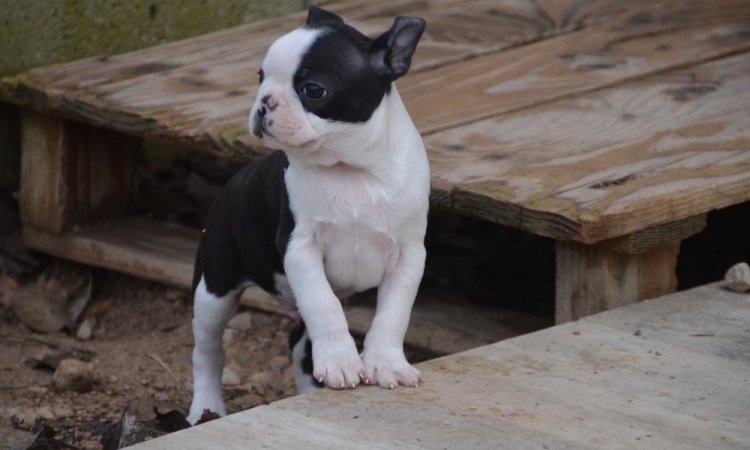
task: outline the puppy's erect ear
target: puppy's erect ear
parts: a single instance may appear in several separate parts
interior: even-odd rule
[[[372,56],[372,63],[376,71],[382,76],[394,80],[406,74],[409,69],[412,57],[416,49],[417,44],[425,28],[425,19],[414,17],[397,17],[391,29],[373,41]]]
[[[306,24],[309,25],[318,23],[323,22],[334,22],[345,23],[344,19],[340,16],[336,14],[318,7],[314,5],[310,5]]]

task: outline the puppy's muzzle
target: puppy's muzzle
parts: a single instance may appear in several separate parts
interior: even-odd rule
[[[279,102],[269,95],[266,95],[261,98],[261,106],[257,109],[254,118],[253,129],[253,133],[257,138],[262,138],[264,133],[268,134],[268,127],[273,126],[273,120],[267,117],[269,113],[275,111]]]

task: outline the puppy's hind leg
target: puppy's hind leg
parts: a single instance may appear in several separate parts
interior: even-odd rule
[[[193,329],[195,344],[192,357],[194,381],[193,399],[187,421],[194,425],[206,409],[216,413],[222,416],[226,415],[222,394],[222,375],[224,363],[224,353],[222,343],[223,332],[229,320],[235,312],[242,289],[238,288],[230,291],[221,297],[214,295],[207,290],[205,278],[203,275],[195,290],[194,298]]]
[[[289,338],[289,343],[292,354],[292,360],[295,376],[295,381],[298,394],[303,394],[323,388],[326,386],[313,378],[312,344],[308,336],[304,321],[300,321],[298,325],[291,332]]]

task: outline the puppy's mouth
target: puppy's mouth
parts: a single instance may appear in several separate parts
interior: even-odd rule
[[[253,127],[252,131],[253,135],[260,139],[264,137],[264,135],[273,136],[267,128],[273,125],[273,121],[262,115],[256,113],[253,123]]]

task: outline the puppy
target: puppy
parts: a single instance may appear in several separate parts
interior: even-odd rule
[[[232,178],[208,214],[198,250],[194,276],[194,395],[188,419],[194,425],[206,409],[225,416],[221,379],[224,361],[222,334],[244,288],[254,284],[273,294],[300,323],[290,339],[298,391],[302,394],[326,385],[334,389],[355,388],[360,382],[393,389],[397,385],[416,386],[422,379],[419,371],[406,362],[402,344],[425,261],[424,243],[430,186],[429,167],[423,143],[400,98],[394,81],[406,73],[425,25],[421,18],[397,17],[391,29],[372,40],[348,25],[337,15],[311,5],[306,25],[285,35],[271,45],[259,71],[260,88],[249,118],[249,128],[267,147],[280,150],[245,167]],[[377,310],[360,356],[349,331],[339,298],[377,286]]]

